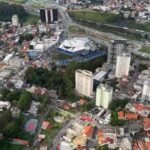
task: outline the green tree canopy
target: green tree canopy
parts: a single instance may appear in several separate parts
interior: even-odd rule
[[[32,96],[31,93],[30,93],[26,91],[24,91],[21,95],[20,97],[17,105],[19,109],[23,110],[23,111],[29,108],[30,105],[32,100]]]
[[[11,112],[9,110],[5,110],[1,112],[0,115],[0,132],[3,132],[4,127],[7,125],[12,118],[11,116]]]
[[[19,132],[20,128],[18,124],[14,121],[9,122],[6,126],[5,125],[4,132],[5,134],[10,137],[15,137],[18,132]]]
[[[26,16],[27,16],[27,14],[25,10],[21,5],[11,4],[4,2],[0,2],[0,21],[11,21],[11,19],[12,15],[17,14],[20,19],[21,19]]]

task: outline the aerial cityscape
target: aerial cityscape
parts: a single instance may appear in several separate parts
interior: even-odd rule
[[[150,0],[0,0],[0,150],[150,150]]]

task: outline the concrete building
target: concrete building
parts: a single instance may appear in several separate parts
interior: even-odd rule
[[[130,65],[131,59],[131,55],[127,53],[124,53],[122,54],[118,56],[117,55],[116,69],[116,74],[115,72],[116,77],[120,78],[120,77],[124,76],[128,76],[129,72]]]
[[[76,69],[75,76],[75,88],[77,92],[88,97],[92,97],[93,93],[93,73],[89,71],[85,70],[82,70],[78,69],[77,71]]]
[[[12,25],[15,26],[19,26],[19,20],[18,15],[13,15],[12,18]]]
[[[142,99],[150,101],[150,80],[148,79],[146,80],[145,80],[142,93]]]
[[[116,59],[118,55],[123,54],[121,53],[125,52],[126,46],[126,40],[111,40],[108,46],[108,54],[107,63],[110,64],[115,64],[116,63]]]
[[[109,105],[112,100],[113,89],[110,87],[106,85],[101,84],[97,87],[96,94],[96,106],[101,107],[99,106],[103,106],[106,110],[107,109]]]

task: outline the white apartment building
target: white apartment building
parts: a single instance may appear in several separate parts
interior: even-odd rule
[[[19,26],[19,20],[18,15],[13,15],[12,18],[12,25],[15,26]]]
[[[130,65],[131,59],[131,55],[128,53],[124,53],[122,54],[118,56],[117,55],[116,69],[116,74],[115,72],[116,77],[120,78],[120,77],[124,76],[128,76],[129,72]]]
[[[78,69],[77,71],[76,69],[75,76],[75,86],[76,92],[78,92],[80,94],[84,95],[88,97],[92,97],[93,93],[93,73],[89,71],[85,70],[82,70]]]
[[[142,98],[143,100],[147,100],[150,101],[150,79],[146,80],[145,80],[142,93]]]
[[[97,87],[96,94],[96,106],[100,107],[101,106],[106,109],[107,109],[109,105],[112,100],[113,88],[107,85],[101,84]]]

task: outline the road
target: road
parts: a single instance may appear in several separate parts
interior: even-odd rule
[[[57,149],[57,145],[59,144],[61,138],[65,133],[68,128],[72,125],[75,119],[76,118],[74,118],[70,120],[65,123],[61,128],[61,129],[58,133],[53,140],[52,145],[52,147],[49,147],[48,150],[56,150]]]
[[[32,145],[30,148],[30,149],[34,149],[35,145],[36,147],[38,135],[40,134],[42,129],[41,130],[42,123],[46,118],[51,108],[52,107],[48,107],[47,111],[40,117],[37,130],[33,140]]]

